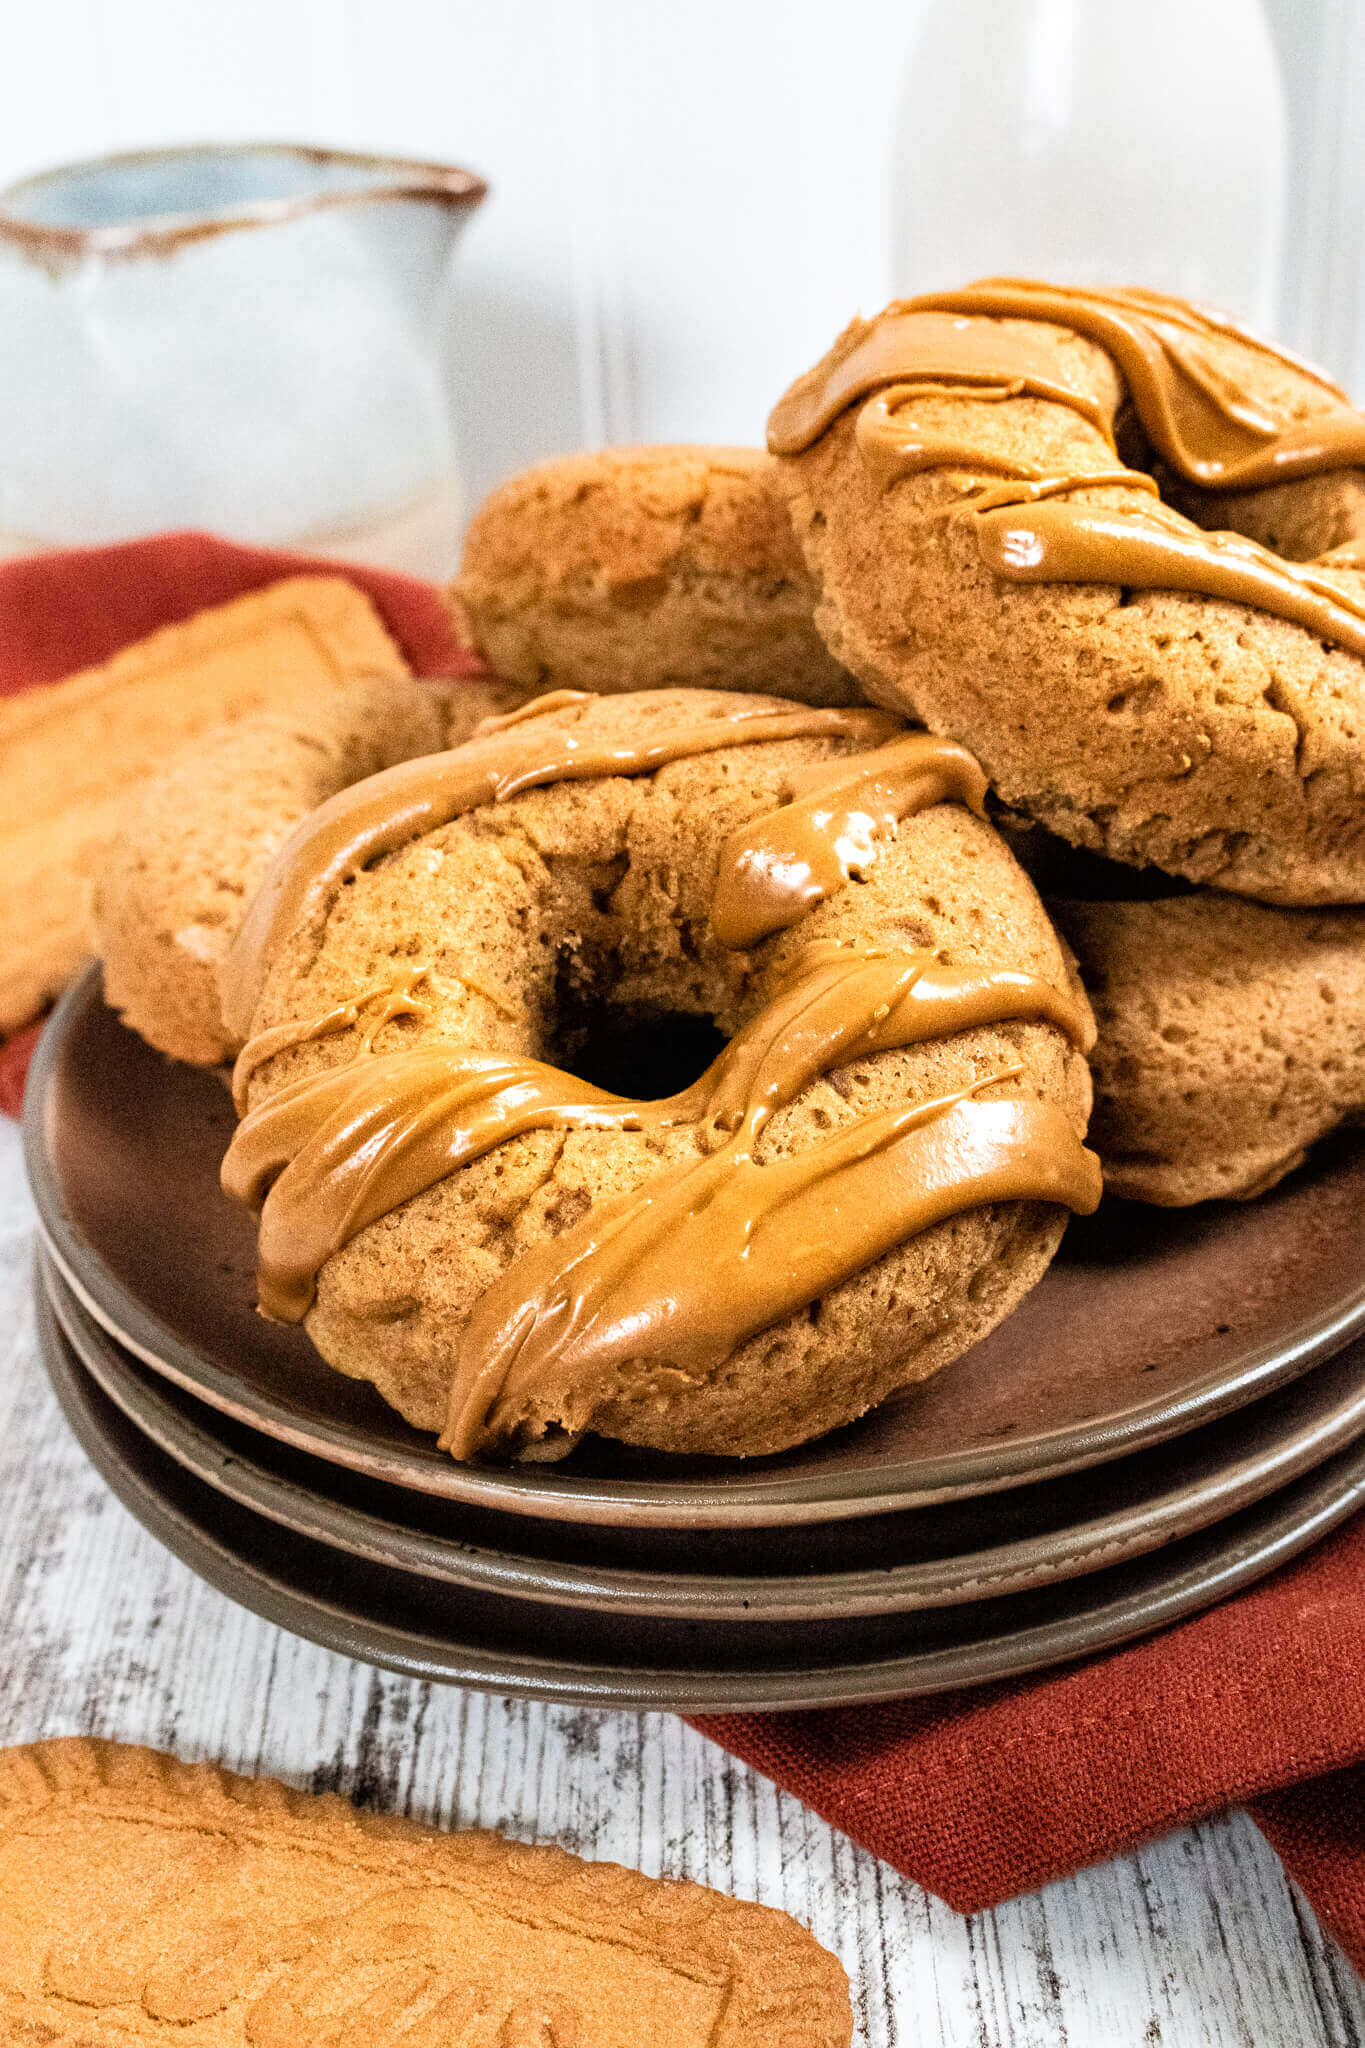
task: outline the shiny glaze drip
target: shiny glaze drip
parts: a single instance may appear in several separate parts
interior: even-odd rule
[[[976,1102],[980,1089],[1016,1077],[1017,1067],[988,1073],[954,1096],[868,1118],[793,1158],[759,1164],[755,1149],[770,1119],[820,1076],[861,1057],[1012,1018],[1050,1022],[1086,1050],[1091,1032],[1086,1009],[1035,977],[1005,969],[950,969],[930,956],[816,943],[803,948],[767,1003],[688,1090],[653,1102],[624,1099],[534,1059],[430,1041],[385,1055],[372,1050],[382,1025],[425,1007],[413,993],[429,968],[416,965],[313,1018],[266,1029],[243,1049],[236,1074],[242,1094],[258,1065],[284,1049],[364,1025],[356,1058],[278,1089],[242,1120],[222,1169],[226,1191],[259,1209],[261,1309],[284,1321],[307,1316],[322,1263],[369,1225],[508,1140],[538,1130],[689,1130],[689,1155],[622,1200],[594,1207],[580,1225],[521,1256],[482,1298],[458,1342],[446,1441],[458,1456],[515,1443],[519,1403],[544,1416],[585,1404],[584,1381],[631,1358],[666,1376],[698,1370],[936,1220],[988,1201],[1027,1198],[1094,1208],[1100,1169],[1060,1110],[1033,1102]],[[712,923],[720,944],[748,949],[866,870],[909,813],[952,797],[982,810],[986,779],[968,751],[872,711],[741,712],[677,727],[627,747],[579,746],[571,732],[520,733],[527,706],[456,751],[382,773],[313,815],[266,879],[243,987],[252,987],[278,936],[322,910],[330,893],[368,860],[470,807],[557,779],[648,770],[715,747],[815,735],[863,741],[866,749],[792,770],[781,806],[737,831],[722,849]]]
[[[965,1210],[994,1202],[1037,1199],[1091,1214],[1101,1198],[1100,1167],[1058,1107],[1033,1101],[975,1102],[975,1090],[1012,1077],[1004,1070],[954,1095],[868,1117],[799,1154],[761,1165],[739,1143],[649,1181],[634,1197],[596,1207],[564,1236],[539,1243],[483,1295],[458,1341],[443,1446],[459,1459],[517,1446],[519,1432],[551,1418],[572,1433],[592,1423],[603,1377],[630,1371],[632,1394],[647,1384],[660,1394],[706,1377],[750,1337],[804,1307],[915,1235]]]
[[[723,947],[749,949],[776,931],[791,927],[820,901],[835,893],[854,875],[864,875],[905,816],[943,801],[956,800],[983,817],[987,782],[978,762],[965,748],[926,733],[904,733],[868,754],[834,758],[799,769],[789,777],[784,805],[739,827],[722,849],[711,911],[712,932]]]
[[[545,1249],[595,1295],[606,1289],[623,1315],[630,1260],[669,1259],[668,1232],[702,1232],[721,1265],[734,1256],[746,1277],[727,1310],[733,1346],[765,1323],[746,1321],[768,1303],[793,1282],[761,1274],[764,1220],[818,1185],[830,1196],[827,1242],[844,1278],[881,1254],[861,1250],[868,1219],[860,1195],[845,1194],[844,1167],[862,1161],[856,1187],[871,1190],[877,1176],[867,1163],[926,1122],[930,1107],[867,1120],[867,1146],[845,1132],[790,1161],[758,1166],[753,1151],[768,1122],[821,1074],[873,1054],[1011,1018],[1049,1021],[1085,1050],[1092,1032],[1085,1010],[1039,978],[1007,970],[947,968],[927,953],[895,953],[816,942],[804,948],[768,1002],[688,1090],[643,1103],[617,1096],[534,1059],[483,1053],[439,1043],[368,1057],[285,1086],[243,1120],[223,1165],[226,1191],[260,1210],[260,1305],[279,1320],[299,1320],[308,1312],[321,1263],[370,1223],[505,1141],[536,1129],[693,1129],[699,1155],[657,1176],[622,1204],[598,1211]],[[1022,1176],[1021,1192],[1052,1201],[1054,1185],[1090,1190],[1090,1161],[1064,1116],[1032,1104],[973,1105],[954,1123],[952,1144],[967,1145],[974,1168]],[[460,1346],[459,1406],[506,1355],[500,1341],[483,1358],[481,1334],[543,1288],[533,1252],[516,1261],[479,1309]],[[631,1310],[642,1348],[677,1341],[675,1314],[703,1316],[700,1296],[715,1293],[713,1268],[683,1261],[673,1268],[671,1315],[657,1333],[643,1298]],[[588,1253],[601,1230],[615,1248],[597,1278]],[[553,1365],[552,1318],[536,1340],[544,1374]],[[930,1148],[944,1172],[952,1146],[935,1140]],[[998,1109],[1035,1114],[1001,1120]],[[992,1072],[976,1089],[1010,1076]]]
[[[519,727],[542,710],[563,708],[566,692],[527,705],[455,750],[397,764],[338,793],[304,818],[275,855],[255,895],[223,968],[221,986],[225,1026],[240,1042],[246,1039],[271,960],[288,936],[321,915],[339,889],[371,862],[479,807],[505,802],[524,791],[558,782],[650,774],[675,761],[743,744],[813,737],[849,738],[874,747],[900,728],[888,714],[866,709],[745,709],[677,725],[632,741],[584,743],[571,728],[525,733]]]
[[[1344,392],[1318,372],[1186,303],[1154,293],[1063,288],[1029,280],[1000,279],[898,302],[850,350],[798,381],[769,417],[768,445],[774,453],[793,454],[811,445],[849,404],[891,384],[986,385],[1071,406],[1112,439],[1112,426],[1089,393],[1068,383],[1064,366],[1044,339],[997,326],[1000,320],[1043,322],[1082,334],[1111,354],[1148,442],[1178,475],[1194,485],[1225,491],[1256,488],[1365,463],[1365,415],[1352,408]],[[1214,352],[1218,340],[1232,340],[1279,369],[1313,380],[1324,397],[1323,409],[1297,419],[1246,390]]]
[[[993,323],[930,310],[935,300],[903,300],[871,325],[850,352],[802,377],[773,409],[767,424],[767,443],[772,454],[792,455],[812,445],[846,408],[889,385],[918,384],[930,387],[936,395],[1029,396],[1069,405],[1107,438],[1112,440],[1112,417],[1079,380],[1068,382],[1065,365],[1044,337],[998,327]]]
[[[991,279],[958,292],[922,298],[918,304],[960,314],[1050,321],[1080,333],[1107,350],[1117,365],[1147,440],[1176,473],[1193,485],[1224,491],[1254,489],[1365,463],[1365,415],[1353,408],[1346,393],[1319,371],[1185,301],[1146,291],[1063,288],[1027,280]],[[1299,418],[1247,389],[1215,351],[1219,340],[1252,350],[1265,364],[1315,383],[1325,402],[1322,409]]]
[[[408,968],[335,1005],[315,1018],[289,1021],[256,1034],[241,1050],[232,1070],[233,1103],[239,1117],[245,1115],[250,1082],[259,1066],[283,1052],[364,1024],[359,1049],[362,1054],[370,1052],[381,1029],[400,1015],[425,1015],[429,1006],[416,998],[414,991],[429,970],[425,966]]]
[[[996,577],[1013,582],[1100,583],[1144,590],[1174,590],[1230,601],[1279,616],[1365,660],[1365,593],[1356,595],[1321,570],[1342,564],[1302,564],[1288,561],[1240,534],[1199,529],[1159,501],[1140,509],[1119,509],[1062,498],[1094,479],[1070,477],[1031,484],[992,487],[954,510],[974,523],[983,563]]]
[[[1365,572],[1365,535],[1340,544],[1318,559],[1316,566],[1320,568],[1344,569],[1356,572]]]
[[[969,434],[948,436],[930,429],[903,410],[918,398],[950,396],[995,403],[1019,395],[1014,386],[984,391],[922,384],[894,386],[871,397],[859,412],[854,436],[863,465],[878,488],[885,490],[901,478],[937,469],[992,473],[1022,481],[1046,481],[1050,473],[1044,468],[975,444]],[[1123,486],[1156,498],[1160,494],[1155,479],[1145,472],[1109,466],[1077,474],[1074,482],[1094,486]]]
[[[878,489],[931,469],[1001,476],[1009,482],[971,492],[957,508],[974,526],[983,562],[999,579],[1020,582],[1097,583],[1144,590],[1177,590],[1261,609],[1365,658],[1365,602],[1331,573],[1361,567],[1359,544],[1351,543],[1317,564],[1295,564],[1239,534],[1208,532],[1160,501],[1154,479],[1144,472],[1106,467],[1059,476],[974,443],[969,427],[952,437],[919,424],[907,408],[923,397],[993,403],[1024,395],[1068,405],[1098,427],[1112,449],[1112,423],[1065,385],[1053,364],[1053,389],[1039,372],[1039,341],[995,324],[1002,319],[1044,321],[1072,328],[1110,350],[1148,439],[1170,466],[1195,484],[1238,490],[1365,461],[1365,416],[1353,411],[1335,386],[1318,379],[1329,408],[1302,421],[1282,417],[1246,392],[1209,351],[1216,337],[1232,338],[1276,364],[1312,376],[1304,367],[1181,302],[1146,293],[1081,291],[1007,280],[903,302],[828,367],[803,378],[773,412],[768,439],[776,453],[794,453],[812,444],[848,405],[864,400],[854,431],[862,461]],[[1068,502],[1075,493],[1115,487],[1140,492],[1154,502],[1139,508]]]
[[[594,693],[568,688],[564,688],[534,696],[521,705],[501,714],[492,714],[480,721],[473,731],[472,738],[481,738],[496,733],[510,730],[533,718],[593,701]]]

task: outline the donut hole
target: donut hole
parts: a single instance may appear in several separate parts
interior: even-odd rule
[[[724,1048],[727,1038],[709,1017],[645,1005],[620,1007],[605,1000],[561,1004],[552,1056],[555,1064],[594,1086],[642,1101],[680,1093],[701,1075]]]

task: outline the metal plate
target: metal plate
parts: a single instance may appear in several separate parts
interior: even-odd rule
[[[1087,1472],[975,1500],[774,1532],[582,1530],[474,1509],[375,1483],[286,1448],[219,1415],[138,1364],[81,1306],[47,1260],[40,1258],[40,1277],[64,1335],[98,1386],[139,1429],[188,1472],[239,1505],[295,1533],[353,1556],[439,1582],[558,1607],[752,1623],[902,1613],[1031,1591],[1150,1553],[1256,1502],[1334,1455],[1365,1432],[1365,1344],[1359,1342],[1284,1390],[1178,1441]]]
[[[1027,1484],[1116,1458],[1221,1417],[1287,1382],[1343,1344],[1365,1321],[1365,1135],[1354,1133],[1319,1149],[1311,1165],[1256,1202],[1168,1212],[1107,1200],[1095,1218],[1074,1222],[1048,1276],[994,1334],[934,1379],[892,1400],[858,1423],[785,1455],[746,1462],[672,1459],[589,1440],[562,1466],[497,1468],[456,1465],[388,1408],[371,1388],[329,1370],[300,1329],[267,1323],[254,1312],[254,1231],[250,1218],[220,1194],[216,1174],[234,1119],[220,1078],[163,1060],[104,1006],[97,968],[69,990],[43,1035],[28,1091],[25,1123],[29,1168],[44,1230],[65,1278],[104,1327],[148,1364],[220,1411],[291,1445],[376,1479],[503,1512],[623,1526],[750,1527],[875,1514]]]
[[[39,1331],[49,1374],[67,1418],[94,1464],[127,1508],[202,1578],[264,1618],[344,1654],[420,1678],[565,1702],[631,1708],[706,1711],[819,1707],[927,1693],[1017,1674],[1088,1655],[1176,1620],[1243,1587],[1325,1535],[1365,1502],[1365,1443],[1359,1443],[1257,1506],[1149,1558],[1048,1590],[910,1616],[779,1624],[741,1632],[732,1624],[552,1610],[451,1587],[363,1561],[281,1529],[202,1484],[143,1436],[100,1391],[63,1338],[48,1300],[39,1295]]]

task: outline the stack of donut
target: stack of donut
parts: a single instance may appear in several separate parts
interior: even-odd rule
[[[451,602],[500,685],[374,685],[319,732],[262,721],[201,745],[151,792],[108,867],[97,906],[110,996],[153,1044],[204,1064],[232,1060],[240,1122],[223,1183],[260,1212],[262,1309],[305,1324],[320,1352],[462,1456],[560,1457],[589,1429],[663,1451],[753,1456],[830,1430],[961,1355],[1038,1283],[1073,1213],[1114,1192],[1171,1205],[1261,1192],[1364,1103],[1365,721],[1365,419],[1320,375],[1177,300],[992,281],[857,321],[773,411],[768,449],[643,448],[545,463],[494,493],[473,520]],[[666,1018],[689,1052],[648,1086],[602,1054],[626,1026],[648,1043]],[[223,935],[209,969],[175,942],[209,920]]]

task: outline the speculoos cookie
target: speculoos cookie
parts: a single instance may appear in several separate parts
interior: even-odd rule
[[[74,1737],[0,1751],[0,2030],[12,2048],[122,2048],[174,2042],[190,2048],[644,2048],[846,2048],[853,2031],[847,1981],[840,1964],[788,1915],[704,1889],[481,1832],[448,1832],[356,1810],[342,1801],[119,1743]]]

